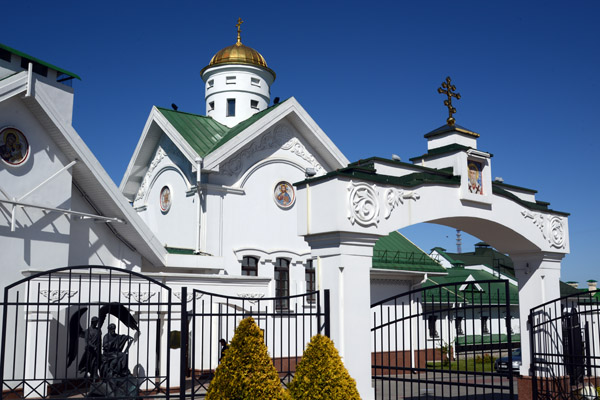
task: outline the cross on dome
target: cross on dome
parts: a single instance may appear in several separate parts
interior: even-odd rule
[[[237,45],[241,45],[241,25],[244,21],[240,18],[238,18],[238,21],[236,25],[237,27]]]
[[[440,88],[437,89],[439,94],[446,94],[448,98],[444,101],[444,105],[448,107],[449,113],[449,117],[447,120],[448,125],[452,126],[455,124],[455,120],[452,115],[458,111],[452,106],[452,97],[456,97],[458,101],[461,97],[459,93],[454,93],[456,90],[456,86],[451,84],[451,78],[447,77],[445,82],[442,83]]]

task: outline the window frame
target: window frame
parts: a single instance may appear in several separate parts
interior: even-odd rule
[[[244,276],[258,276],[258,268],[259,258],[254,256],[245,256],[242,258],[241,269],[241,275]],[[250,265],[249,261],[254,259],[254,265]],[[254,274],[251,273],[254,272]]]
[[[281,297],[290,297],[290,266],[291,262],[290,259],[284,258],[277,258],[275,264],[274,272],[275,288],[275,295],[276,299],[275,306],[275,311],[289,311],[289,298],[285,299],[280,299]],[[282,280],[282,274],[284,275]]]

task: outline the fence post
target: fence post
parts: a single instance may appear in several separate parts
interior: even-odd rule
[[[182,287],[181,292],[181,320],[180,343],[180,400],[185,400],[186,383],[187,363],[188,330],[187,296],[187,287]],[[169,341],[170,339],[170,333],[169,335]]]
[[[531,310],[527,322],[528,327],[529,331],[530,359],[530,363],[529,372],[531,376],[532,380],[532,399],[538,399],[538,393],[537,378],[535,362],[535,344],[534,335],[533,328],[534,330],[533,317]]]
[[[325,288],[324,293],[324,302],[325,324],[325,336],[330,337],[330,290]]]

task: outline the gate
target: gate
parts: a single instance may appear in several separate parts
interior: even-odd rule
[[[257,294],[249,294],[244,297],[225,296],[194,289],[186,298],[191,302],[191,309],[186,310],[189,342],[185,367],[190,378],[186,395],[192,398],[204,398],[210,381],[222,355],[221,342],[230,343],[236,327],[243,318],[252,317],[263,332],[264,340],[282,383],[285,387],[290,382],[307,344],[313,336],[319,333],[329,336],[329,291],[325,290],[322,295],[319,291],[287,297],[264,298]]]
[[[600,385],[600,291],[584,291],[562,297],[531,309],[528,322],[530,326],[532,390],[534,399],[568,399],[597,398],[596,388]]]
[[[139,395],[145,398],[169,398],[174,381],[168,372],[170,368],[169,333],[172,329],[171,316],[179,304],[171,302],[171,290],[159,282],[137,273],[104,266],[85,266],[56,269],[32,275],[5,288],[2,309],[2,328],[0,362],[0,384],[3,399],[47,398],[64,399],[75,397],[130,397]]]
[[[511,324],[511,315],[518,315],[518,294],[516,288],[511,288],[506,280],[488,280],[425,286],[372,304],[373,325],[372,330],[372,375],[376,399],[415,399],[419,398],[436,399],[452,398],[469,399],[483,398],[512,399],[516,398],[513,382],[513,347],[518,346],[518,323]]]

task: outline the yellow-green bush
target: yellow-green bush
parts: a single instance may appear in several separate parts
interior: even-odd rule
[[[295,373],[294,378],[289,387],[289,392],[293,400],[360,400],[355,381],[349,374],[342,362],[338,352],[333,343],[328,337],[321,335],[316,335],[311,340],[304,353]]]
[[[269,356],[267,348],[263,341],[263,334],[252,318],[250,317],[241,321],[236,330],[229,347],[225,352],[220,364],[216,370],[215,375],[209,386],[206,398],[208,400],[283,400],[287,398],[285,393],[281,386],[278,374]]]

